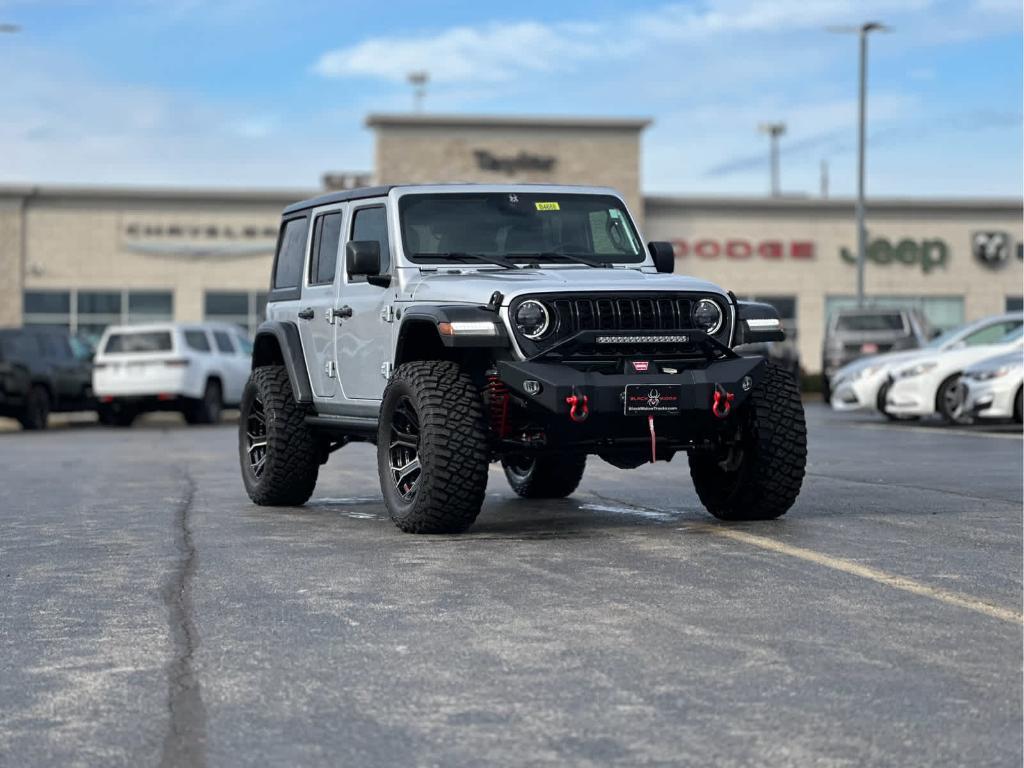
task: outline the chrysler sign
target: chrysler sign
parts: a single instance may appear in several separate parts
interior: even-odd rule
[[[178,222],[170,223],[160,223],[140,221],[128,221],[122,227],[122,245],[125,250],[150,256],[190,260],[201,260],[213,258],[232,259],[265,256],[273,253],[276,245],[277,226],[264,223],[236,224],[202,224]]]

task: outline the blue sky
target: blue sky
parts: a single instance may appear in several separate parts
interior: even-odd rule
[[[434,112],[646,116],[655,119],[644,140],[643,184],[646,191],[695,194],[760,194],[768,188],[767,140],[756,132],[759,121],[784,120],[789,129],[782,143],[782,185],[785,192],[817,194],[821,161],[828,161],[832,194],[853,194],[855,181],[856,37],[825,32],[827,27],[879,18],[894,28],[871,39],[868,180],[869,194],[932,196],[1022,195],[1022,24],[1020,0],[704,0],[700,2],[534,2],[306,2],[163,0],[94,3],[0,0],[0,22],[19,24],[20,33],[0,35],[0,182],[178,185],[315,188],[326,170],[370,170],[373,140],[362,119],[370,111],[407,111],[413,102],[404,74],[418,68],[432,73],[425,108]]]

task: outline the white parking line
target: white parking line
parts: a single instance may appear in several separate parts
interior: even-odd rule
[[[930,598],[994,618],[1017,624],[1024,622],[1024,614],[965,595],[940,588],[927,585],[908,578],[892,574],[848,560],[824,554],[813,550],[784,543],[771,538],[713,524],[701,524],[697,526],[688,526],[686,530],[698,530],[813,563],[910,593]]]
[[[1024,438],[1024,431],[1010,432],[991,432],[969,429],[965,429],[961,427],[930,427],[899,424],[855,422],[849,422],[842,426],[853,426],[866,429],[871,429],[904,432],[914,432],[932,434],[950,434],[964,437],[995,438],[1017,440]]]

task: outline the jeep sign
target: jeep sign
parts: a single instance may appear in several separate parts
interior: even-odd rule
[[[908,238],[901,239],[896,244],[883,237],[872,239],[866,253],[867,259],[879,265],[898,263],[910,266],[919,264],[923,273],[927,274],[937,267],[946,268],[949,258],[949,249],[945,241],[938,239],[927,239],[919,242]],[[845,247],[840,247],[840,259],[851,265],[856,264],[856,253]]]

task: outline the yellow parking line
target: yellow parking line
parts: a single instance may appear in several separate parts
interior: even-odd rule
[[[991,604],[969,596],[924,584],[908,578],[892,574],[847,560],[820,553],[813,550],[784,543],[774,539],[726,527],[706,524],[699,526],[700,530],[777,553],[804,560],[914,594],[930,598],[994,618],[1018,624],[1024,621],[1024,613]]]

